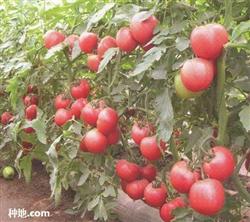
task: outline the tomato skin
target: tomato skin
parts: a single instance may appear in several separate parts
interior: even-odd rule
[[[191,45],[193,51],[196,56],[201,58],[214,60],[215,59],[219,57],[223,49],[224,43],[225,45],[228,41],[228,34],[226,30],[222,25],[218,24],[207,24],[207,25],[196,27],[192,32],[190,37]]]
[[[192,171],[188,169],[188,166],[186,162],[184,161],[177,161],[173,166],[170,172],[170,181],[173,187],[180,193],[188,193],[191,187],[195,181],[195,177]]]
[[[60,94],[58,95],[57,95],[54,101],[54,106],[56,110],[60,109],[61,108],[65,109],[68,108],[71,103],[71,99],[67,98],[64,94]]]
[[[71,53],[74,47],[75,42],[79,41],[79,36],[77,35],[73,34],[69,36],[65,39],[65,42],[69,45],[69,49],[70,53]]]
[[[250,171],[250,151],[247,155],[245,163],[245,167],[247,171]]]
[[[154,47],[154,45],[150,43],[150,44],[141,45],[141,48],[146,52],[150,50],[150,49]]]
[[[98,36],[94,33],[88,32],[84,32],[80,35],[79,42],[79,46],[82,52],[87,53],[92,53],[94,49],[96,49],[98,41]]]
[[[31,105],[38,105],[38,96],[36,95],[31,94],[29,95],[28,95],[23,98],[23,102],[26,107],[30,106]]]
[[[23,131],[28,134],[34,133],[36,131],[31,127],[26,127],[28,128],[24,128]]]
[[[105,135],[107,135],[113,131],[114,130],[118,123],[118,116],[117,112],[113,109],[109,107],[105,108],[99,113],[97,121],[97,129]]]
[[[90,90],[90,86],[88,82],[89,81],[82,79],[84,80],[80,80],[80,82],[78,84],[71,87],[71,93],[72,97],[76,99],[83,98],[87,98],[89,94]]]
[[[116,127],[114,130],[107,135],[108,144],[111,145],[117,144],[119,142],[121,133],[119,127]]]
[[[117,46],[116,41],[113,37],[109,36],[107,36],[103,38],[98,45],[97,52],[98,56],[100,60],[102,59],[106,51],[110,48],[116,48]]]
[[[146,187],[149,183],[146,179],[142,179],[140,180],[136,180],[131,182],[126,185],[126,192],[131,199],[136,200],[142,199],[144,196],[144,191]]]
[[[155,188],[152,183],[149,183],[145,189],[144,192],[144,197],[145,201],[149,206],[156,207],[162,207],[162,206],[165,202],[167,195],[167,190],[166,186],[162,183],[161,182],[160,186]]]
[[[27,89],[27,93],[30,94],[32,93],[37,94],[38,92],[38,88],[36,86],[29,84],[31,85],[28,85]]]
[[[32,120],[36,118],[37,116],[37,106],[35,105],[31,105],[25,109],[25,116],[27,120]]]
[[[4,112],[3,114],[2,112],[1,119],[1,123],[2,125],[6,125],[10,123],[14,118],[12,114],[9,112]]]
[[[151,161],[160,159],[162,155],[159,146],[157,144],[156,136],[150,136],[152,137],[147,137],[143,138],[140,144],[140,149],[141,153],[146,159]]]
[[[65,40],[65,38],[64,34],[61,33],[54,30],[50,30],[46,32],[44,36],[44,46],[48,49],[52,48],[52,47],[57,45]]]
[[[80,143],[79,147],[82,152],[88,152],[88,150],[86,146],[84,141],[84,137],[83,137],[80,142]]]
[[[94,72],[97,72],[99,68],[100,62],[101,62],[98,56],[99,55],[95,55],[92,54],[88,55],[87,62],[87,66],[89,69],[90,70]]]
[[[157,170],[156,169],[152,164],[149,164],[143,167],[141,167],[141,173],[142,177],[146,179],[150,182],[153,182],[151,181],[155,180],[157,174]]]
[[[77,99],[71,106],[71,112],[73,116],[75,116],[76,119],[79,119],[81,114],[82,109],[83,109],[88,102],[87,99],[83,98],[79,98],[81,99]]]
[[[203,59],[197,58],[193,58],[195,59],[186,60],[181,69],[181,79],[184,86],[189,90],[193,92],[198,92],[207,89],[211,84],[213,80],[214,76],[214,69],[213,64],[211,61]]]
[[[189,203],[191,207],[192,208],[196,211],[204,215],[211,216],[215,215],[216,214],[223,208],[225,200],[224,188],[220,181],[213,179],[204,179],[206,180],[201,180],[194,183],[190,190],[189,195]]]
[[[85,105],[81,112],[81,116],[80,117],[82,121],[92,126],[96,126],[96,124],[99,114],[101,110],[99,108],[95,108],[89,103]]]
[[[137,46],[138,44],[133,37],[131,33],[130,28],[126,27],[123,27],[117,32],[116,39],[117,46],[123,51],[129,53],[133,51]]]
[[[86,133],[84,137],[84,143],[86,147],[86,148],[89,152],[97,154],[100,153],[104,153],[106,150],[108,143],[107,145],[107,140],[105,136],[95,128]]]
[[[120,160],[119,160],[116,165],[116,173],[123,181],[130,182],[135,181],[140,175],[140,170],[138,165],[133,163],[131,163],[124,159]]]
[[[71,112],[65,109],[58,109],[55,114],[54,121],[56,125],[61,126],[62,126],[68,122],[72,117],[72,116]]]
[[[131,22],[130,25],[130,29],[133,37],[136,41],[142,45],[144,45],[150,41],[153,37],[153,34],[154,30],[158,23],[158,20],[153,16],[151,16],[146,19],[142,21],[141,18],[147,12],[143,11],[138,13],[133,17]]]
[[[211,178],[216,179],[220,181],[224,181],[228,179],[233,173],[235,166],[235,161],[232,153],[228,148],[221,146],[217,146],[212,148],[212,151],[215,156],[212,158],[210,162],[205,162],[203,165],[203,167],[204,171],[209,178]]]
[[[140,145],[142,139],[148,136],[150,132],[149,126],[147,125],[141,128],[139,126],[137,122],[135,122],[132,128],[131,135],[132,138],[137,145]]]

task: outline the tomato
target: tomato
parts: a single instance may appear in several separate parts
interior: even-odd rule
[[[88,152],[88,150],[86,146],[84,141],[84,137],[83,137],[80,142],[80,150],[84,152]]]
[[[201,95],[201,92],[193,92],[187,89],[184,85],[181,79],[181,76],[180,75],[176,75],[174,81],[174,82],[176,93],[180,98],[185,99],[191,98]]]
[[[125,180],[120,180],[122,190],[126,193],[126,187],[128,183],[129,182],[123,181]]]
[[[250,171],[250,151],[247,155],[245,163],[245,167],[247,171]]]
[[[61,94],[57,96],[56,97],[54,101],[54,105],[55,109],[59,109],[61,108],[65,109],[68,108],[71,103],[71,99],[67,98],[64,94]]]
[[[68,122],[72,117],[72,116],[71,112],[65,109],[58,109],[55,114],[54,121],[56,125],[61,126],[62,126]]]
[[[147,125],[143,127],[140,127],[137,122],[135,122],[132,128],[131,135],[132,138],[136,144],[140,145],[142,139],[148,136],[150,132],[149,126]]]
[[[193,173],[188,167],[187,163],[184,161],[179,161],[175,163],[171,169],[170,174],[170,181],[173,187],[180,193],[188,193],[191,187],[195,181],[195,177]]]
[[[37,106],[35,105],[32,105],[28,106],[25,110],[25,116],[27,120],[32,120],[36,118],[37,116]]]
[[[206,89],[211,85],[214,75],[214,70],[213,63],[210,61],[203,59],[197,58],[196,58],[185,61],[181,70],[181,78],[182,82],[187,89],[193,92],[198,92]]]
[[[77,43],[79,40],[79,36],[74,34],[73,34],[69,36],[65,39],[65,42],[69,45],[69,49],[70,53],[71,53],[74,47],[76,41]]]
[[[107,36],[103,38],[100,42],[97,49],[97,52],[99,59],[102,59],[106,51],[111,48],[116,48],[117,46],[116,41],[113,37],[109,36]]]
[[[113,109],[109,107],[105,108],[99,113],[97,121],[97,129],[105,135],[107,135],[113,131],[114,130],[118,123],[118,116],[117,112]]]
[[[136,180],[131,182],[126,185],[126,192],[131,199],[136,200],[142,199],[144,196],[144,191],[146,187],[149,183],[146,179],[142,179],[140,180]]]
[[[86,133],[84,137],[84,143],[86,147],[87,150],[92,153],[101,153],[105,152],[108,144],[107,139],[104,135],[95,128]]]
[[[90,86],[87,80],[79,80],[81,81],[77,84],[71,87],[71,93],[72,97],[76,99],[83,98],[87,98],[89,94],[90,90]]]
[[[13,179],[14,175],[15,175],[15,171],[13,167],[9,166],[5,166],[2,171],[2,174],[5,179]]]
[[[218,180],[212,179],[204,179],[206,180],[201,180],[194,183],[190,190],[189,195],[189,203],[191,207],[192,208],[199,213],[204,215],[211,216],[215,215],[216,214],[223,208],[225,199],[224,189],[222,184]]]
[[[200,180],[201,178],[201,174],[200,169],[195,169],[193,173],[195,180],[196,181]]]
[[[32,85],[28,85],[27,89],[27,93],[30,94],[32,93],[37,94],[38,92],[38,88],[36,86]]]
[[[23,98],[23,102],[26,107],[32,105],[38,105],[38,96],[36,95],[31,94],[29,95],[28,95]]]
[[[228,41],[228,34],[226,30],[222,25],[218,24],[208,24],[206,25],[197,27],[192,31],[190,39],[192,49],[195,55],[198,57],[206,59],[213,59],[213,60],[220,56],[221,53],[223,49],[224,43],[225,45]]]
[[[155,180],[157,174],[157,170],[156,169],[152,164],[149,164],[143,167],[141,167],[141,173],[142,177],[146,179],[150,182],[153,182],[151,181]]]
[[[1,119],[1,123],[2,125],[6,125],[10,123],[12,120],[13,122],[14,117],[13,116],[10,112],[4,112],[3,114],[2,112]]]
[[[82,109],[84,108],[88,101],[86,100],[88,99],[82,98],[78,99],[71,105],[71,111],[72,115],[74,115],[76,119],[79,119],[81,114]]]
[[[215,146],[217,147],[213,147],[212,150],[211,150],[214,156],[209,162],[205,162],[203,165],[203,168],[206,175],[211,178],[216,179],[220,181],[224,181],[228,179],[233,173],[235,166],[235,161],[232,153],[228,148],[221,146]]]
[[[64,34],[61,33],[54,30],[50,30],[46,32],[44,36],[44,45],[47,49],[51,49],[50,48],[57,45],[65,40],[65,38]]]
[[[33,148],[33,144],[25,141],[23,141],[22,144],[22,149],[24,154],[28,154],[32,149]]]
[[[123,160],[119,160],[116,165],[116,174],[123,180],[127,182],[131,182],[136,180],[140,175],[140,169],[138,165],[133,163],[131,163],[126,160],[122,159]]]
[[[117,144],[119,142],[121,133],[119,127],[116,127],[114,130],[107,135],[108,144],[111,145]]]
[[[87,53],[92,53],[94,49],[96,49],[98,41],[98,36],[94,33],[88,32],[84,32],[80,35],[79,42],[79,46],[82,52]]]
[[[123,27],[117,32],[116,39],[117,46],[123,51],[128,53],[133,51],[137,46],[138,44],[133,37],[129,28],[127,27]]]
[[[88,54],[87,62],[87,66],[89,69],[90,70],[94,72],[97,72],[99,68],[100,63],[100,59],[99,59],[98,55],[96,55],[90,54],[89,56]]]
[[[141,142],[140,145],[140,149],[141,153],[146,159],[151,161],[160,159],[162,155],[159,147],[157,143],[156,136],[151,136],[153,137],[144,137]]]
[[[156,186],[152,183],[151,183],[149,184],[148,184],[144,191],[144,196],[145,202],[149,205],[153,207],[162,207],[162,206],[165,202],[167,195],[167,190],[166,186],[162,183],[158,186]]]
[[[150,49],[154,47],[154,45],[150,43],[150,44],[141,45],[141,48],[146,52],[150,50]]]
[[[95,108],[89,103],[85,105],[81,112],[81,117],[80,115],[81,120],[88,124],[92,126],[96,126],[96,124],[99,114],[101,110],[100,108]]]
[[[154,30],[158,23],[158,21],[154,16],[150,16],[145,19],[143,19],[143,18],[147,12],[143,11],[138,13],[133,17],[130,25],[130,29],[133,37],[137,42],[143,45],[144,45],[150,41],[153,38]]]
[[[31,127],[26,127],[28,128],[24,128],[23,131],[28,134],[34,133],[36,131]]]

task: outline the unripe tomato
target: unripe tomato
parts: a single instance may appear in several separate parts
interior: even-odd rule
[[[136,200],[142,199],[144,196],[144,191],[146,187],[149,183],[146,179],[142,179],[140,180],[136,180],[131,182],[126,185],[126,192],[131,199]]]
[[[37,116],[37,106],[35,105],[31,105],[25,109],[25,116],[27,120],[32,120],[36,118]]]
[[[57,108],[57,110],[61,108],[65,109],[68,108],[71,103],[71,99],[67,98],[64,94],[60,94],[57,96],[56,97],[54,101],[54,106],[56,110]]]
[[[148,184],[144,191],[144,197],[145,201],[149,206],[156,207],[163,207],[161,206],[165,203],[167,196],[167,190],[166,186],[162,183],[158,186],[156,186],[152,183],[151,183],[149,184]]]
[[[82,98],[78,99],[71,105],[71,112],[73,116],[75,116],[76,119],[79,119],[81,114],[82,109],[84,108],[88,101],[86,100],[88,99]]]
[[[71,112],[65,109],[58,109],[55,114],[54,121],[56,125],[61,126],[62,126],[68,122],[72,117],[72,116]]]
[[[131,135],[132,138],[136,144],[140,145],[142,139],[148,136],[150,132],[149,126],[147,125],[143,127],[140,127],[137,122],[135,122],[132,128]]]
[[[77,35],[73,34],[69,36],[65,39],[65,42],[69,45],[69,49],[70,53],[71,53],[74,47],[75,42],[79,41],[79,36]]]
[[[82,52],[87,53],[92,53],[94,49],[96,49],[98,41],[98,37],[95,33],[87,32],[83,32],[80,36],[79,41],[79,45]]]
[[[247,171],[250,171],[250,151],[247,155],[245,163],[245,167]]]
[[[38,88],[36,86],[32,85],[28,85],[27,92],[29,94],[33,93],[36,94],[38,93]]]
[[[61,33],[54,30],[50,30],[46,32],[44,36],[44,45],[47,49],[51,49],[50,48],[57,45],[65,40],[65,38],[64,34]]]
[[[94,72],[97,72],[99,68],[100,63],[100,59],[99,59],[98,55],[96,55],[90,54],[89,56],[88,54],[87,62],[87,66],[89,69],[90,70]]]
[[[29,95],[28,95],[23,98],[23,102],[26,107],[30,106],[31,105],[38,105],[38,96],[36,95],[31,94]]]
[[[96,126],[96,124],[99,114],[101,110],[100,108],[95,108],[89,103],[85,105],[81,112],[81,117],[80,115],[81,120],[87,124],[91,125],[92,126]]]
[[[158,23],[158,21],[154,16],[150,16],[144,20],[142,19],[147,12],[143,11],[138,13],[133,17],[130,25],[130,29],[133,37],[136,41],[143,45],[149,42],[153,37],[154,30]]]
[[[222,184],[218,180],[212,179],[204,179],[206,180],[201,180],[194,183],[190,190],[189,195],[189,203],[191,207],[192,208],[199,213],[204,215],[211,216],[215,215],[216,214],[223,208],[225,199],[224,189]]]
[[[214,156],[211,160],[212,161],[206,162],[203,165],[203,167],[204,171],[208,177],[219,180],[220,181],[224,181],[228,179],[233,173],[235,166],[235,161],[232,153],[228,148],[221,146],[215,146],[217,147],[213,147],[211,150]]]
[[[198,92],[206,89],[211,85],[214,75],[214,69],[213,64],[211,61],[203,59],[197,58],[196,58],[185,61],[181,70],[181,78],[182,82],[187,89],[193,92]]]
[[[224,45],[228,42],[228,34],[226,30],[222,25],[218,24],[210,24],[206,25],[197,27],[192,31],[190,39],[191,43],[191,46],[195,55],[198,57],[206,59],[211,59],[213,60],[220,56],[221,53]]]
[[[119,142],[121,133],[119,127],[116,127],[114,130],[107,135],[108,144],[111,145],[117,144]]]
[[[122,159],[123,160],[119,160],[116,165],[116,174],[123,180],[127,182],[131,182],[136,180],[140,175],[140,169],[138,165],[133,163],[131,163],[126,160]]]
[[[14,117],[13,116],[10,112],[4,112],[3,114],[2,112],[1,119],[1,123],[2,125],[6,125],[10,123],[12,120],[13,122]]]
[[[149,164],[143,167],[141,167],[141,173],[142,177],[146,179],[150,182],[153,182],[151,181],[155,180],[157,174],[157,170],[156,169],[152,164]]]
[[[133,37],[129,28],[127,27],[123,27],[117,32],[116,39],[117,46],[123,51],[128,53],[133,51],[137,46],[138,44]]]
[[[188,166],[186,162],[184,161],[177,161],[173,166],[170,172],[170,181],[173,187],[180,193],[188,193],[191,187],[195,181],[195,177],[192,171],[188,169]]]
[[[116,48],[117,46],[116,41],[113,37],[109,36],[107,36],[103,38],[98,45],[97,52],[99,59],[102,59],[106,51],[111,48]]]
[[[87,80],[79,80],[81,81],[77,84],[71,87],[71,93],[72,97],[76,99],[83,98],[87,98],[89,94],[90,90],[90,86]]]
[[[3,169],[2,174],[5,179],[10,180],[8,179],[13,179],[14,175],[15,175],[15,171],[13,167],[9,166],[5,166]]]
[[[83,137],[80,142],[80,150],[84,152],[88,152],[88,150],[86,146],[84,141],[84,137]]]
[[[100,132],[95,128],[86,133],[84,137],[84,143],[86,147],[87,150],[92,153],[101,153],[105,152],[108,144],[107,143],[107,138]]]

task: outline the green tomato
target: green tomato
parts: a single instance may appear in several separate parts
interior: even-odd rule
[[[15,173],[15,172],[14,168],[10,166],[6,166],[5,168],[4,166],[2,173],[4,178],[7,179],[12,179],[14,177]]]
[[[176,93],[180,98],[184,99],[193,98],[197,96],[201,95],[202,92],[193,92],[187,89],[184,85],[181,79],[181,76],[180,75],[176,75],[175,78],[174,82]]]

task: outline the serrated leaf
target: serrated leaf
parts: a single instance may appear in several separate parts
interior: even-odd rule
[[[105,207],[104,203],[102,199],[101,198],[98,204],[98,206],[95,210],[94,220],[100,219],[104,219],[106,221],[108,218],[107,211]]]
[[[100,196],[96,196],[95,198],[88,203],[87,207],[88,211],[90,211],[95,207],[96,207],[99,202],[100,198]]]
[[[117,48],[111,48],[109,49],[105,52],[104,57],[101,62],[99,66],[98,73],[102,72],[107,65],[112,59],[119,51],[119,49]]]
[[[233,42],[244,33],[247,32],[249,32],[250,28],[250,20],[247,21],[243,22],[241,22],[238,26],[237,25],[234,29],[232,33],[231,43],[232,42]]]
[[[250,131],[250,105],[245,107],[244,107],[239,114],[240,120],[243,126],[246,130],[246,131]]]
[[[33,119],[31,126],[32,124],[32,128],[34,128],[36,132],[38,140],[42,143],[45,144],[47,144],[46,128],[46,124],[44,119],[35,119],[34,121]]]
[[[116,197],[116,193],[114,187],[112,185],[108,185],[110,186],[105,187],[105,189],[103,193],[101,194],[105,197],[110,197],[108,196],[115,197]]]
[[[83,171],[81,176],[78,182],[77,186],[80,186],[84,184],[87,180],[91,172],[90,171],[88,168],[84,168],[86,169]]]
[[[189,40],[187,38],[183,37],[177,37],[176,42],[175,40],[176,44],[176,48],[180,51],[183,51],[189,47]]]
[[[62,43],[59,44],[49,49],[46,54],[44,58],[47,59],[51,58],[52,57],[56,54],[57,54],[57,52],[63,51],[63,50],[66,46],[66,44]]]

